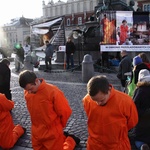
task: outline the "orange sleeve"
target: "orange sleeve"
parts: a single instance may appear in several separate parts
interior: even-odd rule
[[[65,127],[66,127],[67,122],[69,118],[71,115],[72,111],[69,105],[68,101],[62,91],[58,89],[56,93],[55,91],[54,100],[54,108],[57,114],[60,118],[62,126]]]
[[[87,116],[88,116],[90,109],[89,110],[90,106],[88,106],[90,102],[90,99],[88,95],[86,95],[82,100],[83,106]]]
[[[133,101],[132,101],[130,106],[130,110],[129,113],[130,111],[130,116],[128,118],[127,127],[128,125],[128,130],[132,129],[138,122],[138,116],[137,109]]]
[[[7,99],[4,94],[0,94],[0,110],[3,111],[10,111],[13,107],[14,109],[14,102]]]

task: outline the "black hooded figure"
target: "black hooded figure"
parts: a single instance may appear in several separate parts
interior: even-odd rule
[[[10,84],[11,72],[9,67],[10,63],[10,61],[6,58],[4,58],[0,63],[0,93],[1,93],[5,94],[6,98],[10,100],[12,99],[11,91],[10,88]]]

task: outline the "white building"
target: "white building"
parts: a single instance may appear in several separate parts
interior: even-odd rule
[[[19,43],[23,45],[27,43],[24,42],[30,37],[30,24],[33,20],[34,19],[30,19],[22,17],[20,18],[12,19],[10,23],[6,24],[5,23],[3,27],[2,25],[2,29],[1,29],[3,34],[3,38],[2,36],[0,40],[1,42],[1,47],[6,47],[13,48],[15,43]]]

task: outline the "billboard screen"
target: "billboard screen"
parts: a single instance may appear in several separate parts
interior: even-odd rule
[[[149,12],[142,12],[122,11],[107,11],[109,12],[101,13],[100,16],[100,21],[101,31],[102,35],[100,41],[100,47],[101,51],[120,51],[126,49],[124,50],[131,51],[150,51],[150,24],[149,17],[150,19]]]

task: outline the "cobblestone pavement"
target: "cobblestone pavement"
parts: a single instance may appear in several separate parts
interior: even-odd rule
[[[86,84],[82,82],[82,74],[80,71],[68,72],[65,71],[59,72],[46,73],[42,71],[35,71],[38,77],[44,78],[48,83],[50,83],[54,84],[60,88],[64,93],[68,100],[73,111],[72,115],[69,120],[67,126],[65,130],[72,134],[74,134],[80,138],[81,140],[80,144],[74,149],[77,150],[85,150],[86,148],[86,142],[88,134],[87,132],[87,128],[86,124],[87,120],[82,104],[81,99],[85,96],[86,92]],[[20,124],[27,129],[25,134],[19,139],[15,146],[10,150],[32,150],[32,146],[30,137],[31,133],[30,129],[31,125],[30,117],[26,107],[25,101],[23,95],[23,89],[20,88],[18,84],[18,74],[16,73],[12,70],[11,84],[12,88],[12,98],[15,102],[15,107],[12,111],[12,114],[14,121],[15,124]],[[117,78],[115,74],[110,74],[106,73],[105,75],[106,75],[115,88],[120,89],[120,83]],[[102,73],[97,72],[96,71],[95,75],[100,74]],[[134,145],[132,149],[133,150],[135,150]]]

